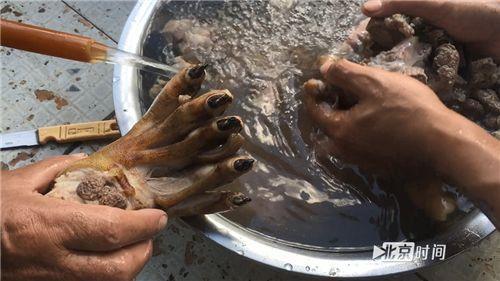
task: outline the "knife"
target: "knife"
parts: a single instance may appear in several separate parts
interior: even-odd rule
[[[43,145],[50,141],[53,141],[57,143],[63,143],[110,138],[119,138],[121,135],[116,120],[106,120],[104,121],[91,122],[45,127],[40,128],[37,130],[33,130],[9,133],[4,133],[0,134],[0,149],[29,146]]]

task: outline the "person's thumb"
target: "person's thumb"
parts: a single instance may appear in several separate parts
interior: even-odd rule
[[[323,61],[320,71],[323,77],[328,83],[341,88],[349,94],[360,100],[371,96],[372,86],[376,85],[378,72],[381,70],[370,67],[360,65],[349,61],[345,59],[340,59],[335,57],[331,57]]]
[[[87,155],[83,153],[78,154],[57,156],[48,158],[34,164],[29,165],[11,172],[20,177],[26,184],[18,187],[28,189],[32,191],[43,193],[48,189],[49,185],[60,172],[76,161],[87,157]]]
[[[373,17],[384,17],[399,13],[409,15],[409,16],[420,17],[431,23],[436,24],[442,17],[442,13],[445,10],[441,8],[445,1],[441,0],[436,0],[432,1],[426,0],[369,0],[362,5],[362,11],[366,16]]]

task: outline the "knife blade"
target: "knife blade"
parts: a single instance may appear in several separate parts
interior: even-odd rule
[[[7,148],[27,146],[34,146],[39,144],[37,134],[37,130],[30,130],[28,131],[17,132],[9,133],[4,133],[0,134],[1,141],[0,148]]]
[[[21,147],[26,146],[33,146],[46,144],[50,141],[53,141],[57,143],[63,143],[101,139],[110,138],[116,138],[121,137],[116,120],[106,120],[104,121],[91,122],[45,127],[40,128],[37,130],[32,130],[0,134],[0,149]]]

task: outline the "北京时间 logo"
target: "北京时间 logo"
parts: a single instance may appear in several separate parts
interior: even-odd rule
[[[398,262],[405,262],[417,260],[444,260],[446,253],[446,245],[442,244],[436,244],[421,246],[416,246],[414,242],[385,242],[380,246],[374,246],[373,250],[372,259],[376,260]]]

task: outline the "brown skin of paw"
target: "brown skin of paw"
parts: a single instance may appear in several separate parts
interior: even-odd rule
[[[189,99],[181,103],[178,97],[190,97],[195,95],[204,78],[206,65],[197,65],[182,70],[168,82],[147,113],[131,130],[128,134],[85,159],[80,160],[63,171],[61,175],[69,175],[56,183],[56,187],[66,185],[69,178],[70,184],[85,171],[95,177],[91,179],[85,178],[76,187],[76,194],[87,203],[96,201],[100,204],[125,209],[136,209],[161,206],[165,208],[176,204],[208,189],[212,189],[230,182],[249,170],[253,162],[243,167],[244,171],[235,171],[233,167],[229,168],[224,161],[234,161],[245,157],[227,158],[234,155],[243,143],[237,133],[244,127],[241,120],[238,116],[218,118],[233,101],[231,93],[226,90],[214,90],[195,98]],[[211,165],[218,167],[212,175],[205,175],[206,178],[194,183],[185,190],[178,190],[163,200],[169,203],[155,205],[155,200],[159,195],[147,185],[147,171],[155,167],[165,167],[171,164],[173,169],[183,169],[189,165],[199,165],[207,167]],[[74,193],[54,191],[48,194],[73,200]],[[109,178],[112,180],[104,180],[98,177]]]
[[[157,98],[154,102],[154,106],[157,108],[161,108],[163,110],[150,110],[141,118],[132,131],[127,134],[130,135],[138,135],[162,121],[176,109],[181,103],[179,99],[180,96],[187,96],[191,97],[195,95],[200,88],[205,76],[204,74],[197,78],[193,78],[188,74],[190,70],[197,66],[191,65],[183,69],[173,77],[164,85]]]
[[[250,171],[253,165],[254,161],[252,158],[243,156],[238,156],[226,159],[210,167],[209,171],[204,176],[193,183],[189,189],[184,189],[174,194],[170,194],[169,196],[160,196],[155,198],[156,204],[167,210],[173,206],[200,194],[204,192],[212,190],[220,186],[226,185],[242,175]]]
[[[215,192],[206,192],[192,197],[180,203],[175,205],[167,210],[170,217],[182,217],[203,214],[218,213],[228,211],[240,206],[242,206],[251,201],[252,200],[242,194],[229,191],[217,191]]]

